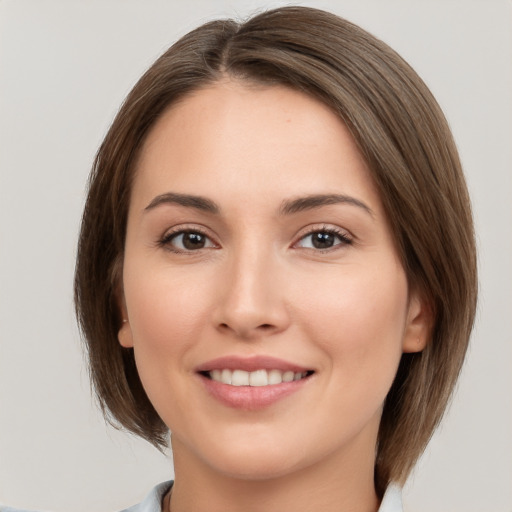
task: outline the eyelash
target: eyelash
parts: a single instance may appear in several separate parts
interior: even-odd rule
[[[334,236],[340,241],[331,247],[321,249],[317,248],[305,247],[304,248],[315,252],[324,253],[336,250],[341,246],[352,245],[353,239],[347,233],[339,229],[332,227],[324,226],[321,228],[315,227],[302,234],[298,241],[293,244],[294,247],[300,242],[315,234],[321,233]],[[157,243],[158,246],[177,254],[186,254],[190,255],[205,248],[201,248],[194,250],[187,250],[174,248],[171,242],[180,235],[191,234],[197,234],[202,236],[209,240],[213,246],[216,246],[206,232],[199,228],[195,227],[193,228],[179,228],[173,231],[166,233]]]
[[[191,255],[195,252],[197,252],[201,249],[195,250],[186,250],[178,249],[173,246],[171,242],[180,235],[191,234],[198,234],[209,240],[213,245],[217,245],[211,241],[211,237],[204,231],[201,228],[195,227],[193,228],[178,228],[170,232],[167,232],[157,243],[158,246],[177,254],[184,254]]]
[[[339,242],[331,247],[323,249],[315,248],[305,248],[310,249],[316,252],[324,253],[337,250],[341,246],[345,246],[353,244],[353,239],[344,231],[334,227],[324,226],[320,228],[316,227],[312,228],[302,235],[299,239],[294,245],[297,245],[298,243],[315,234],[321,233],[331,235],[338,238]]]

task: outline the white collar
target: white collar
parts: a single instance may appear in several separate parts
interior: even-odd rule
[[[402,495],[402,489],[398,484],[392,483],[387,488],[380,506],[378,512],[403,512]]]
[[[140,504],[124,510],[120,512],[161,512],[161,503],[164,496],[168,491],[173,481],[169,481],[157,485],[146,497]],[[402,490],[399,485],[392,483],[387,488],[380,506],[378,512],[403,512],[402,499]]]

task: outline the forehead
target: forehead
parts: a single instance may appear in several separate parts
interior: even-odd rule
[[[341,193],[358,195],[377,206],[379,199],[366,164],[353,138],[344,123],[324,104],[312,97],[284,86],[257,86],[226,80],[195,92],[168,108],[152,129],[142,149],[135,176],[134,193],[144,196],[146,201],[168,189],[176,192],[218,196],[219,201],[224,198],[256,195],[268,197],[282,195],[301,195],[305,193]]]

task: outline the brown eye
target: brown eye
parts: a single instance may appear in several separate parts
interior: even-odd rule
[[[332,247],[335,244],[336,238],[332,233],[322,232],[319,232],[312,234],[311,239],[313,247],[320,249],[324,249]]]
[[[301,239],[297,245],[300,247],[305,248],[321,250],[326,250],[338,246],[351,244],[352,242],[345,234],[337,231],[324,229],[311,232],[303,237]]]
[[[184,233],[182,236],[182,242],[184,247],[189,250],[192,250],[204,248],[206,241],[206,237],[199,233],[189,232],[191,233]]]
[[[207,248],[214,247],[214,245],[210,239],[205,235],[197,231],[179,231],[181,232],[174,233],[166,237],[165,236],[164,245],[170,246],[173,250],[187,252]]]

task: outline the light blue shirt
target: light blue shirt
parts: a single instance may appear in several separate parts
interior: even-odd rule
[[[155,487],[151,491],[140,504],[131,507],[120,512],[161,512],[161,505],[163,497],[168,491],[172,485],[172,481],[168,481],[160,484]],[[398,485],[392,484],[387,488],[378,512],[403,512],[401,489]],[[0,512],[30,512],[8,507],[0,506]]]
[[[120,512],[161,512],[161,503],[164,496],[168,491],[172,482],[165,482],[155,487],[146,497],[141,503]],[[391,484],[387,489],[378,512],[403,512],[401,487],[395,484]]]

